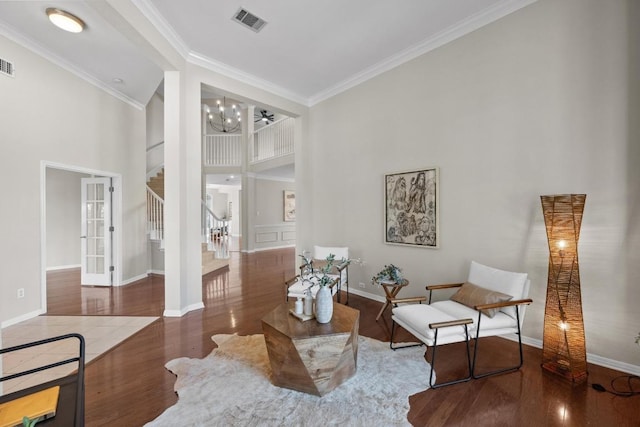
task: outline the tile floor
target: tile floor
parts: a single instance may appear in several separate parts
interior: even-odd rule
[[[157,317],[99,316],[39,316],[1,330],[1,346],[5,348],[38,340],[74,332],[82,335],[85,339],[85,357],[87,363],[158,319]],[[2,355],[0,363],[3,376],[73,357],[78,356],[78,339],[69,339]],[[78,367],[72,363],[34,374],[0,383],[0,395],[5,394],[66,375]]]

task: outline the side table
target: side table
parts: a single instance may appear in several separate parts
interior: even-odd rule
[[[410,281],[404,279],[399,283],[392,281],[374,281],[382,286],[384,291],[386,295],[386,299],[383,305],[376,318],[377,322],[385,310],[390,304],[389,300],[394,299],[402,288],[408,286]]]

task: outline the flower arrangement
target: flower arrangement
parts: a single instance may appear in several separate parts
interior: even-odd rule
[[[372,277],[372,281],[379,283],[385,281],[391,281],[397,283],[401,283],[403,280],[401,269],[393,264],[383,266],[385,267],[382,270]]]
[[[309,283],[309,288],[316,284],[322,287],[326,286],[332,283],[334,279],[329,275],[335,263],[335,254],[329,254],[326,259],[326,263],[321,269],[313,269],[312,264],[312,260],[307,252],[303,252],[300,256],[303,260],[304,264],[302,265],[307,267],[305,271],[305,277],[302,277],[303,283]],[[349,264],[351,260],[342,258],[338,264],[342,265],[346,263]]]

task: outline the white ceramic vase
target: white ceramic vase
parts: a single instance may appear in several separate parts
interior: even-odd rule
[[[330,322],[332,317],[333,311],[333,300],[329,286],[321,286],[316,295],[315,314],[316,319],[318,323],[326,323]]]

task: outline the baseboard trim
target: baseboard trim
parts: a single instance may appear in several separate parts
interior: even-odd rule
[[[30,319],[38,316],[45,313],[45,310],[39,309],[19,316],[5,321],[0,324],[0,329],[8,327]]]
[[[640,376],[640,366],[630,364],[590,353],[587,353],[587,362],[596,365],[615,370]],[[534,347],[541,349],[543,348],[543,344],[542,340],[524,336],[522,336],[522,343]],[[512,334],[503,336],[502,337],[513,341],[517,341],[517,335]]]
[[[79,264],[75,265],[65,265],[48,267],[47,266],[46,271],[54,271],[72,269],[77,269],[81,268],[81,265]]]
[[[356,295],[372,300],[377,301],[383,303],[387,300],[384,296],[373,294],[356,289],[355,289],[350,286],[349,288],[349,292]]]
[[[181,310],[165,310],[163,313],[163,317],[181,317],[188,313],[188,312],[200,309],[204,309],[204,305],[202,301],[198,303],[192,304],[186,307]]]
[[[242,253],[247,253],[249,254],[257,252],[267,251],[279,249],[288,248],[294,248],[296,247],[295,243],[290,245],[277,246],[269,247],[259,248],[251,250],[241,250]]]
[[[161,275],[163,276],[165,275],[165,271],[163,270],[148,270],[147,273],[147,275],[153,274],[157,275]]]
[[[124,286],[140,280],[145,279],[148,277],[148,273],[144,273],[134,277],[124,280],[119,284],[118,285],[114,284],[115,287],[122,286]]]

